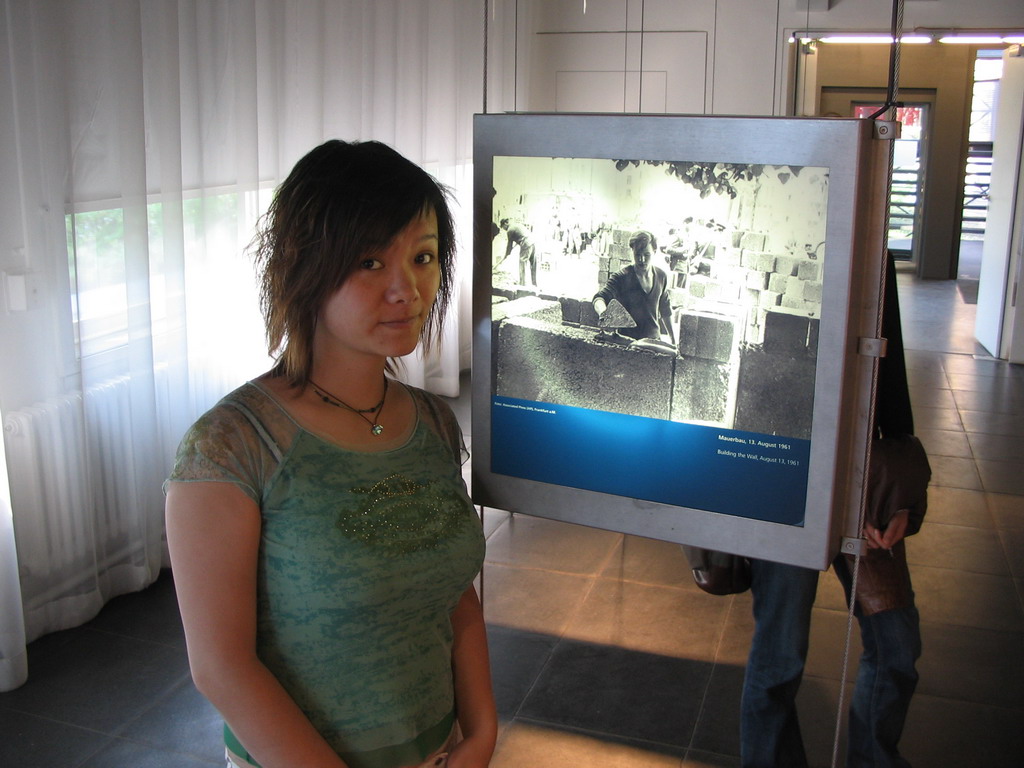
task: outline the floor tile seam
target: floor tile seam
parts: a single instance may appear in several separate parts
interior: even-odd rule
[[[986,632],[1011,635],[1011,636],[1024,635],[1024,623],[1018,628],[1012,628],[998,627],[987,624],[969,624],[925,618],[922,614],[921,621],[922,626],[927,625],[937,628],[942,627],[953,629],[960,628]],[[840,615],[844,617],[848,616],[848,610],[815,604],[812,610],[826,612]]]
[[[521,723],[543,727],[547,729],[593,737],[597,739],[609,738],[616,743],[627,742],[631,745],[641,746],[646,745],[653,747],[660,747],[676,751],[686,752],[691,747],[667,743],[639,737],[630,736],[565,724],[528,716],[520,716],[514,719]]]
[[[911,571],[919,571],[922,569],[931,569],[937,571],[960,573],[967,573],[975,575],[988,576],[1000,579],[1013,579],[1012,574],[1002,575],[976,571],[968,571],[961,567],[950,567],[928,563],[920,563],[910,562]]]
[[[981,491],[993,492],[983,486],[985,485],[981,482],[980,473],[978,475],[979,484],[980,482],[982,487],[974,487],[963,485],[958,485],[939,483],[933,481],[932,486],[956,490]],[[977,472],[977,468],[975,466],[975,472]],[[972,458],[971,461],[975,461]]]
[[[87,750],[84,755],[70,766],[67,768],[79,768],[87,763],[91,759],[116,742],[116,738],[107,734],[103,734],[108,737],[105,739],[92,750]]]
[[[1010,575],[1014,578],[1024,578],[1024,572],[1018,573],[1014,567],[1014,563],[1021,558],[1014,557],[1014,550],[1013,543],[1010,539],[1009,531],[1006,531],[1000,528],[996,531]]]
[[[1010,466],[1017,465],[1024,467],[1024,456],[1012,458],[1004,458],[985,456],[979,456],[976,451],[972,448],[973,460],[978,463],[985,463]],[[1022,495],[1020,494],[1008,494],[1011,495]]]
[[[1018,642],[1024,648],[1024,628],[1014,630],[989,627],[978,627],[926,619],[922,617],[920,623],[922,634],[929,633],[943,633],[951,630],[966,629],[979,633],[997,636],[1009,636],[1009,642]]]
[[[509,725],[518,720],[524,719],[519,714],[525,704],[531,697],[539,682],[545,674],[552,663],[555,653],[564,638],[564,629],[547,651],[544,661],[541,665],[528,688],[519,700],[518,704],[508,720]],[[507,727],[504,730],[507,735],[508,728]]]
[[[922,528],[926,525],[930,527],[937,526],[952,528],[957,528],[984,531],[996,532],[995,526],[980,526],[954,522],[949,522],[929,519],[927,512],[922,523]],[[919,535],[919,533],[906,537],[908,545],[915,540],[914,537]]]
[[[568,628],[573,624],[593,590],[596,582],[596,576],[587,576],[588,583],[582,594],[575,603],[572,609],[568,611],[556,634],[550,635],[556,640],[548,650],[544,662],[540,667],[528,689],[521,698],[515,711],[512,715],[512,720],[516,719],[524,704],[528,700],[551,664],[556,652],[561,644],[567,640],[578,642],[566,636]]]
[[[682,761],[680,768],[683,768],[691,758],[697,758],[706,757],[713,758],[718,757],[732,760],[738,758],[739,754],[732,754],[714,750],[695,748],[692,747],[687,749]],[[707,765],[709,764],[702,761],[702,765]],[[717,763],[713,763],[710,765],[717,765]]]
[[[552,574],[566,576],[574,576],[584,578],[590,580],[598,578],[599,574],[595,572],[559,570],[547,567],[528,565],[523,565],[501,561],[485,560],[484,566],[495,566],[512,569]]]
[[[160,754],[182,756],[197,760],[214,765],[223,765],[224,760],[219,759],[215,761],[210,760],[206,755],[177,748],[170,748],[156,745],[150,742],[113,733],[99,748],[88,756],[87,760],[118,742],[135,745]]]
[[[687,745],[687,753],[683,759],[688,759],[689,752],[694,748],[694,742],[708,702],[709,692],[711,691],[716,669],[720,666],[727,666],[732,667],[736,664],[721,664],[719,660],[726,635],[730,632],[732,625],[730,621],[737,604],[733,595],[729,595],[729,605],[720,626],[709,672],[701,696],[701,700],[692,726]]]
[[[142,637],[132,634],[128,634],[98,627],[92,627],[84,626],[82,629],[99,634],[126,640],[173,650],[182,648],[184,643],[184,634],[175,642],[165,641]]]
[[[975,701],[971,699],[916,691],[911,701],[911,709],[913,709],[915,700],[922,698],[964,704],[991,710],[1008,713],[1024,713],[1024,704],[1017,706],[1006,706],[997,704]]]
[[[191,673],[186,671],[182,676],[172,683],[164,690],[153,697],[148,704],[141,707],[135,712],[133,716],[125,720],[117,727],[110,732],[110,736],[135,743],[140,743],[146,746],[153,746],[128,739],[124,739],[122,735],[126,730],[178,692],[182,687],[192,684]]]
[[[679,585],[667,584],[660,582],[651,582],[614,576],[610,576],[600,573],[595,576],[599,581],[606,582],[611,582],[675,591],[698,595],[702,595],[706,594],[699,589],[690,581],[684,582]]]
[[[27,717],[44,722],[62,726],[108,738],[113,738],[115,733],[121,729],[120,725],[109,731],[105,731],[98,728],[91,728],[80,723],[74,723],[47,715],[41,715],[40,713],[14,707],[1,706],[0,711],[9,712]]]

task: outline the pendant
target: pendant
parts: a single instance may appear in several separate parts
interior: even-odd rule
[[[372,424],[371,431],[373,435],[377,436],[381,435],[383,431],[383,427],[379,424]]]

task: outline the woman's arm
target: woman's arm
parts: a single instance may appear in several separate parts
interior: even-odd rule
[[[175,585],[186,637],[189,659],[195,685],[220,712],[235,734],[264,768],[346,768],[344,764],[256,655],[256,575],[261,523],[258,506],[233,484],[221,482],[170,482],[166,502],[167,534]]]
[[[497,734],[497,717],[493,695],[486,632],[481,605],[475,589],[472,584],[463,594],[452,615],[454,638],[452,655],[457,713],[464,739],[450,754],[448,768],[483,768],[488,765],[495,745]]]

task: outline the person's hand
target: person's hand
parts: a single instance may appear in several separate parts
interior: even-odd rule
[[[902,509],[895,514],[884,529],[876,528],[869,523],[865,524],[864,531],[867,542],[867,546],[871,549],[892,549],[904,536],[907,528],[910,510]]]
[[[489,765],[494,746],[493,740],[481,739],[475,739],[471,737],[467,737],[456,745],[449,754],[446,768],[485,768]]]

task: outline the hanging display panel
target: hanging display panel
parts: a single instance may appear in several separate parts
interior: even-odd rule
[[[481,505],[816,567],[825,567],[838,546],[846,510],[859,506],[872,362],[857,352],[860,338],[874,336],[881,257],[882,153],[867,120],[574,115],[490,115],[476,117],[473,414],[473,496]]]

